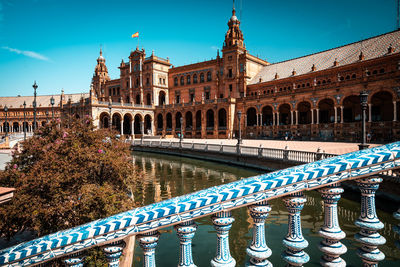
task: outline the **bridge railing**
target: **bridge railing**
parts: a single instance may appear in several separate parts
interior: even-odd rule
[[[336,156],[335,154],[331,154],[320,151],[315,152],[291,150],[287,148],[281,149],[268,148],[260,146],[260,147],[238,145],[217,144],[204,142],[190,142],[170,140],[133,140],[132,143],[134,146],[138,146],[158,148],[167,148],[180,149],[190,151],[214,152],[230,154],[234,154],[257,157],[260,158],[290,161],[297,163],[308,163],[322,159]]]
[[[282,241],[284,245],[283,258],[290,266],[301,266],[311,260],[305,250],[309,245],[302,235],[301,212],[305,202],[304,191],[317,190],[321,193],[324,207],[324,221],[319,233],[321,240],[319,248],[323,253],[321,263],[325,266],[344,266],[346,262],[340,257],[348,251],[341,241],[347,235],[341,230],[338,220],[337,204],[343,191],[339,183],[349,180],[356,180],[361,193],[359,217],[354,222],[361,229],[354,237],[360,244],[357,254],[365,266],[375,266],[384,259],[384,255],[377,247],[387,242],[378,232],[385,227],[377,216],[375,208],[375,194],[382,179],[377,174],[394,170],[400,167],[400,141],[382,146],[350,153],[244,179],[203,190],[138,208],[27,242],[0,251],[0,266],[21,266],[41,264],[56,258],[63,258],[66,266],[82,266],[84,251],[92,247],[101,246],[111,266],[119,266],[119,260],[124,247],[123,238],[135,235],[144,253],[144,266],[155,266],[156,247],[160,236],[159,230],[166,227],[174,226],[179,239],[180,245],[178,266],[194,266],[191,242],[197,228],[195,220],[201,217],[210,216],[216,231],[217,248],[216,255],[211,261],[211,266],[235,266],[235,259],[231,256],[229,246],[229,232],[235,220],[230,211],[242,207],[247,207],[253,222],[253,239],[246,252],[249,256],[249,266],[270,266],[268,259],[272,252],[268,247],[268,238],[265,234],[265,223],[271,210],[268,200],[275,198],[282,198],[288,210],[288,232]],[[400,210],[393,215],[400,220]],[[400,232],[399,227],[395,230]]]

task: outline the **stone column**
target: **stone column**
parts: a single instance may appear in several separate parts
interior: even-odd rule
[[[319,110],[317,107],[316,112],[316,124],[319,124]]]
[[[276,125],[279,126],[280,125],[279,118],[279,112],[277,112],[276,115],[277,120]]]
[[[123,249],[125,246],[125,242],[121,240],[119,241],[113,242],[109,244],[102,249],[108,262],[108,266],[111,267],[118,267],[119,265],[119,260],[122,255]]]
[[[311,124],[314,124],[314,109],[311,109]]]
[[[397,121],[397,108],[396,103],[398,102],[394,101],[393,102],[393,121]]]
[[[337,204],[341,197],[340,194],[345,191],[337,184],[333,184],[326,187],[319,189],[321,195],[324,202],[324,223],[323,227],[319,230],[319,234],[323,239],[320,243],[319,248],[324,254],[322,257],[320,262],[322,266],[327,266],[325,267],[334,266],[346,266],[346,262],[340,258],[341,255],[347,252],[347,248],[339,241],[347,236],[340,228],[338,219],[337,208]]]
[[[131,131],[133,138],[133,140],[135,135],[134,126],[134,117],[132,120],[132,126],[131,124],[132,130]]]
[[[178,267],[196,267],[196,266],[193,261],[192,252],[192,238],[194,237],[196,229],[197,229],[197,224],[192,221],[189,221],[182,223],[175,226],[175,229],[177,233],[178,237],[180,241],[180,245],[179,262]]]
[[[155,261],[155,249],[160,236],[160,233],[157,231],[154,231],[139,235],[138,236],[139,244],[141,247],[144,253],[143,264],[144,267],[154,267],[156,266]]]
[[[247,267],[266,266],[264,267],[271,266],[273,265],[266,259],[272,254],[271,248],[270,250],[266,243],[265,232],[265,221],[271,209],[270,205],[268,205],[267,201],[263,201],[256,204],[248,206],[249,211],[251,216],[253,220],[253,231],[252,242],[246,251],[249,257],[249,261],[246,265]]]
[[[275,113],[275,112],[272,113],[273,117],[272,120],[273,118],[272,122],[272,126],[275,126],[275,116],[276,118]]]
[[[334,107],[334,122],[336,125],[337,121],[337,107]]]
[[[122,137],[124,133],[123,128],[124,124],[124,120],[121,120],[121,135]]]
[[[343,113],[344,107],[345,106],[340,106],[341,112],[341,116],[340,114],[341,121],[339,122],[344,123],[344,119],[343,115],[344,111]]]
[[[218,213],[217,213],[212,217],[212,221],[217,232],[217,252],[215,257],[211,261],[211,266],[216,267],[224,266],[228,267],[232,267],[236,266],[236,260],[231,256],[229,246],[229,230],[231,229],[234,219],[231,215],[231,211],[223,211]]]
[[[260,113],[260,125],[263,126],[263,115],[264,114]]]
[[[386,243],[386,239],[377,232],[384,228],[384,224],[377,218],[375,203],[375,194],[382,180],[380,177],[373,176],[373,177],[362,178],[357,180],[357,184],[361,192],[361,216],[356,220],[355,225],[361,228],[360,232],[355,235],[354,238],[361,243],[361,247],[357,250],[357,254],[361,259],[363,263],[363,266],[373,267],[377,266],[380,261],[384,260],[385,256],[377,247]]]
[[[298,125],[298,110],[295,110],[295,117],[296,125]]]
[[[308,247],[308,242],[304,238],[302,234],[300,213],[303,208],[307,198],[304,197],[302,192],[298,193],[294,193],[288,196],[283,198],[283,200],[289,212],[288,219],[288,232],[286,236],[283,241],[283,244],[286,248],[282,255],[283,259],[288,263],[288,266],[302,266],[309,261],[310,256],[302,250]]]
[[[294,124],[293,111],[294,110],[289,111],[291,112],[291,125],[293,125]]]
[[[372,122],[372,104],[368,104],[368,122]]]

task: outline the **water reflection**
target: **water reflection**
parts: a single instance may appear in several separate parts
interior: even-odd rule
[[[209,162],[163,155],[150,154],[134,152],[134,163],[143,173],[144,184],[141,189],[141,193],[137,198],[144,206],[149,204],[214,186],[234,181],[246,177],[257,175],[256,171]],[[318,249],[318,245],[321,239],[317,234],[323,223],[323,203],[317,191],[306,192],[307,202],[302,212],[302,224],[303,234],[310,244],[306,250],[311,259],[307,266],[320,266],[319,261],[322,254]],[[287,220],[288,212],[281,199],[270,200],[272,210],[266,222],[266,229],[267,243],[273,253],[269,259],[275,267],[285,265],[280,256],[283,250],[282,240],[287,231]],[[353,224],[359,215],[360,203],[342,197],[338,205],[338,213],[341,229],[346,232],[347,237],[343,242],[348,248],[348,252],[341,257],[347,262],[347,266],[360,266],[360,261],[355,252],[358,245],[353,236],[360,229]],[[251,240],[251,219],[246,207],[231,211],[235,221],[230,232],[230,243],[231,253],[237,262],[237,266],[244,266],[247,259],[245,251]],[[209,217],[204,217],[195,221],[199,226],[193,241],[193,256],[196,266],[210,266],[210,261],[216,254],[216,233]],[[162,236],[156,249],[157,266],[176,266],[179,258],[179,241],[173,228],[169,227],[160,231]],[[387,244],[379,247],[386,254],[386,261],[379,266],[397,266],[400,262],[400,253],[393,244],[397,237],[392,228],[397,223],[390,213],[378,210],[379,217],[385,225],[385,229],[380,232],[387,240]],[[134,266],[142,266],[142,251],[136,243]],[[378,206],[383,204],[377,200]]]

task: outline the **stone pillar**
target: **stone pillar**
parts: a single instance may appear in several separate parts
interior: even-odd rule
[[[294,123],[293,116],[293,110],[289,111],[291,112],[291,125],[295,124]]]
[[[131,124],[132,129],[131,134],[132,132],[133,140],[135,135],[134,126],[134,117],[132,120],[132,126]]]
[[[279,118],[279,112],[277,112],[276,115],[277,120],[276,125],[279,126],[280,125]]]
[[[334,107],[334,122],[336,125],[337,121],[337,107]]]
[[[144,267],[154,267],[156,266],[155,261],[155,249],[160,236],[160,233],[157,231],[154,231],[139,235],[138,236],[139,244],[141,247],[144,253],[143,264]]]
[[[192,221],[189,221],[182,223],[175,226],[175,229],[177,233],[178,237],[180,241],[180,245],[179,262],[178,267],[196,267],[196,266],[193,261],[192,252],[192,240],[195,234],[195,232],[197,228],[197,224]]]
[[[273,117],[272,120],[273,118],[272,122],[272,126],[275,126],[275,116],[276,118],[275,113],[275,112],[272,113]]]
[[[319,124],[319,110],[317,107],[316,112],[316,124]]]
[[[357,184],[361,192],[361,216],[356,220],[355,225],[361,228],[360,232],[355,235],[354,238],[361,243],[361,247],[357,250],[357,254],[361,259],[363,263],[363,266],[373,267],[377,266],[380,261],[384,260],[385,256],[377,247],[386,243],[386,239],[377,232],[384,228],[384,224],[377,218],[375,203],[375,194],[383,178],[375,177],[365,177],[357,180]]]
[[[300,213],[303,208],[307,198],[304,197],[302,192],[298,193],[294,193],[288,196],[283,198],[283,200],[289,212],[288,219],[288,232],[286,236],[283,241],[283,244],[286,248],[282,255],[283,259],[288,263],[288,266],[302,266],[309,261],[310,256],[302,250],[308,247],[308,242],[304,238],[302,234]]]
[[[263,126],[263,115],[264,114],[260,113],[260,125]]]
[[[341,112],[341,116],[340,114],[341,121],[339,122],[344,123],[344,119],[343,115],[344,111],[343,113],[344,107],[345,106],[340,106]]]
[[[314,109],[311,109],[311,124],[314,124]]]
[[[212,217],[212,221],[217,232],[217,252],[215,257],[211,261],[211,266],[216,267],[224,266],[228,267],[232,267],[236,266],[236,260],[231,256],[229,246],[229,230],[231,229],[234,219],[231,215],[231,211],[223,211],[218,213],[217,213]]]
[[[397,121],[397,110],[396,101],[393,101],[393,121]]]
[[[81,252],[78,252],[68,255],[68,257],[63,260],[65,265],[65,266],[70,267],[82,267],[84,266],[83,262],[85,257],[84,256],[83,251],[79,251]]]
[[[296,123],[294,124],[298,125],[298,110],[295,110],[295,119]]]
[[[253,220],[253,231],[252,242],[246,251],[249,257],[249,261],[246,265],[247,267],[266,266],[264,267],[271,266],[273,265],[266,259],[272,254],[271,249],[266,245],[265,230],[265,221],[271,209],[270,205],[268,205],[267,201],[263,201],[256,204],[248,206],[249,211],[251,216]]]
[[[119,265],[119,260],[122,255],[123,249],[125,246],[125,242],[121,240],[119,241],[113,242],[109,244],[102,249],[108,262],[108,266],[111,267],[118,267]]]
[[[124,120],[121,120],[121,135],[122,137],[124,133],[123,128],[124,124]]]
[[[368,104],[368,122],[372,122],[372,104]]]
[[[325,267],[334,266],[346,266],[346,262],[340,258],[341,255],[347,252],[347,248],[339,241],[347,236],[340,228],[338,218],[337,208],[337,204],[341,197],[340,194],[345,191],[337,184],[333,184],[326,187],[319,189],[319,191],[324,202],[324,223],[323,227],[319,230],[319,234],[323,239],[320,243],[319,248],[324,254],[322,257],[320,262],[322,266],[327,266]]]

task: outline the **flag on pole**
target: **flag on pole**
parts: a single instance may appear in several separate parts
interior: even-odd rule
[[[132,38],[139,37],[139,32],[135,32],[137,33],[132,34]]]

